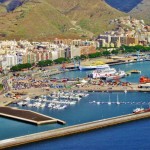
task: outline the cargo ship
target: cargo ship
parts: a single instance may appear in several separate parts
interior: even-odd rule
[[[150,83],[150,78],[148,77],[142,76],[141,78],[140,76],[139,82],[143,84],[144,83]]]

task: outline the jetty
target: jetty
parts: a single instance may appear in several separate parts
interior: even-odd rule
[[[148,118],[150,117],[150,112],[143,112],[143,113],[123,115],[118,117],[114,117],[112,118],[95,121],[87,123],[71,126],[48,131],[37,133],[24,136],[22,136],[14,138],[3,140],[0,141],[0,149],[10,148],[11,147],[18,146],[24,144],[35,142],[48,139],[56,138],[65,136],[79,133],[84,132],[88,132],[86,131],[102,128],[112,126],[124,123],[141,119]]]
[[[32,111],[26,110],[22,110],[17,108],[5,107],[0,107],[0,116],[13,119],[23,121],[25,122],[34,124],[39,125],[51,123],[54,123],[65,124],[65,122],[61,120],[51,117],[45,115]]]

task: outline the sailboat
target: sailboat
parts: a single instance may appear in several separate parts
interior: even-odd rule
[[[115,104],[120,105],[118,94],[117,95],[117,103]]]
[[[124,91],[125,95],[127,92],[126,88]]]
[[[111,105],[110,96],[109,94],[109,98],[108,105]]]

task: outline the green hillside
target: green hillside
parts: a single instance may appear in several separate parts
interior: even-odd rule
[[[0,12],[0,39],[30,39],[36,40],[53,38],[56,37],[65,37],[69,38],[85,36],[92,36],[93,34],[97,34],[113,27],[109,25],[109,20],[124,15],[124,14],[118,11],[107,5],[104,1],[100,0],[59,0],[59,2],[55,0],[29,0],[21,6],[17,8],[11,12],[3,13],[6,12],[5,8],[0,5],[4,10]]]
[[[5,7],[2,5],[0,5],[0,14],[5,13],[7,12]]]

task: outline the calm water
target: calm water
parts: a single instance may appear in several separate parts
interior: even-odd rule
[[[128,71],[135,69],[136,70],[140,70],[141,72],[141,74],[132,74],[132,75],[127,77],[121,80],[124,80],[122,81],[134,82],[138,82],[141,75],[150,76],[150,66],[149,68],[150,62],[148,61],[144,61],[146,62],[130,63],[131,64],[117,65],[111,67],[118,69],[117,70],[121,69],[119,70],[124,70],[125,72]],[[79,77],[83,78],[88,76],[88,73],[89,75],[92,71],[90,70],[88,71],[76,71],[68,72],[56,75],[55,76],[55,77],[62,78],[78,78],[76,77],[81,78]]]
[[[150,138],[149,136],[150,132],[150,128],[149,123],[150,125],[150,120],[146,120],[138,121],[130,123],[103,129],[90,132],[61,138],[55,140],[51,140],[23,146],[22,147],[14,148],[14,150],[41,150],[86,150],[128,150],[149,150],[150,148]]]
[[[150,147],[149,128],[150,120],[145,120],[141,121],[135,122],[118,126],[100,130],[95,131],[83,134],[71,136],[54,140],[42,142],[21,147],[17,148],[20,149],[65,149],[63,150],[70,149],[122,149],[147,149]],[[61,119],[67,122],[67,126],[87,122],[95,120],[107,118],[120,115],[131,113],[133,109],[137,107],[141,107],[148,108],[148,102],[150,102],[150,93],[137,93],[139,92],[131,93],[100,93],[96,93],[92,92],[88,97],[82,99],[78,104],[74,106],[70,106],[70,107],[64,110],[49,110],[48,108],[42,109],[38,109],[34,108],[32,110]],[[57,124],[51,125],[36,126],[16,121],[3,118],[0,118],[0,140],[4,139],[23,135],[28,134],[39,132],[61,127],[65,127]],[[117,69],[125,70],[127,71],[133,69],[137,69],[142,71],[142,75],[150,76],[149,69],[150,62],[142,62],[135,64],[135,63],[127,65],[119,65],[114,67]],[[99,102],[108,102],[109,95],[112,102],[116,102],[118,94],[119,102],[131,102],[117,106],[115,103],[110,106],[106,104],[97,105],[96,103],[90,103],[94,101]],[[65,77],[66,76],[74,78],[78,76],[79,77],[83,77],[87,74],[86,72],[74,71],[75,72],[65,73]],[[138,82],[138,80],[140,75],[134,75],[127,77],[128,79],[123,80],[130,80],[130,82]],[[64,73],[60,75],[57,75],[57,77],[64,77]]]

